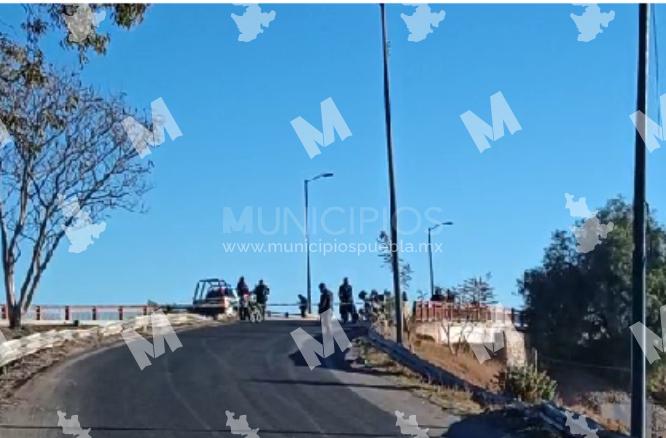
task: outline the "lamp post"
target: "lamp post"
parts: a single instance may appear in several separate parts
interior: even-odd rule
[[[308,190],[308,186],[309,182],[317,180],[321,178],[327,178],[335,176],[333,173],[322,173],[312,178],[304,180],[305,208],[305,234],[306,246],[307,268],[307,293],[308,309],[308,313],[312,313],[312,309],[311,302],[312,304],[311,293],[311,271],[309,241],[308,213],[309,201]]]
[[[453,225],[453,222],[449,221],[445,221],[428,228],[428,252],[429,258],[430,278],[430,282],[431,298],[434,294],[434,284],[433,263],[432,257],[431,238],[431,232],[435,229],[443,225]]]

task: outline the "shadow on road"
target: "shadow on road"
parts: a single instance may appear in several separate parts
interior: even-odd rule
[[[332,369],[348,371],[353,371],[345,359],[345,351],[342,351],[336,342],[335,347],[335,352],[331,355],[325,358],[320,358],[321,365],[316,368]],[[364,335],[367,331],[366,327],[359,325],[344,326],[345,332],[350,341],[353,341],[354,339]],[[300,351],[297,350],[288,356],[295,366],[300,367],[309,367]],[[313,337],[316,342],[323,345],[323,340],[321,332]],[[309,322],[308,326],[313,327],[320,327],[319,322]],[[302,328],[306,328],[304,324]]]
[[[544,429],[539,422],[525,418],[523,414],[516,410],[510,409],[484,413],[465,417],[458,422],[451,425],[448,431],[443,434],[442,437],[453,438],[483,437],[486,438],[551,438],[562,437],[560,435]]]

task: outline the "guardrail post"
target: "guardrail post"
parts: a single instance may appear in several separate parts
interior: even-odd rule
[[[119,306],[118,311],[119,320],[122,321],[123,321],[124,312],[123,310],[123,306]]]
[[[97,308],[98,307],[94,306],[92,308],[92,320],[95,321],[97,320]]]
[[[65,321],[69,321],[71,317],[70,306],[66,305],[68,306],[65,306]]]
[[[35,307],[36,319],[38,321],[42,320],[41,319],[41,306],[38,305]]]

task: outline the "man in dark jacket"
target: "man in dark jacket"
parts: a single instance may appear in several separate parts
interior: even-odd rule
[[[331,291],[327,289],[326,285],[323,283],[319,284],[320,295],[320,299],[318,309],[318,313],[321,314],[327,311],[332,309],[333,303],[333,295]]]
[[[341,301],[341,303],[347,303],[352,302],[353,297],[352,290],[352,286],[350,285],[347,277],[343,278],[343,282],[339,288],[339,298]]]
[[[266,317],[265,316],[265,312],[268,296],[270,292],[269,287],[265,284],[263,280],[261,279],[258,284],[254,289],[254,293],[256,297],[257,304],[260,305],[262,316]]]
[[[349,315],[353,315],[353,299],[352,286],[350,285],[347,277],[345,277],[342,283],[339,288],[339,294],[340,305],[339,309],[341,318],[343,322],[347,322]]]
[[[239,300],[238,307],[238,311],[240,320],[244,320],[249,318],[249,307],[248,309],[249,301],[249,289],[245,281],[244,276],[241,276],[237,284],[236,291]]]
[[[306,317],[306,313],[308,302],[307,298],[300,294],[298,295],[299,303],[299,308],[302,319]]]
[[[245,294],[249,293],[249,289],[245,281],[244,276],[241,276],[237,284],[236,290],[239,297]]]

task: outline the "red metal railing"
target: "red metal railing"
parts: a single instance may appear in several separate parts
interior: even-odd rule
[[[87,321],[93,321],[104,320],[108,321],[129,319],[136,316],[142,316],[150,314],[155,309],[151,306],[145,305],[36,305],[30,307],[28,311],[23,316],[23,320],[30,321],[72,321],[76,320]],[[0,320],[6,320],[8,317],[7,306],[4,304],[0,304]]]
[[[418,301],[414,303],[414,318],[416,322],[426,322],[447,320],[452,321],[496,322],[505,323],[510,322],[516,325],[521,326],[525,325],[523,312],[512,308],[505,308],[501,306],[483,305],[463,305],[455,303],[431,301]]]

